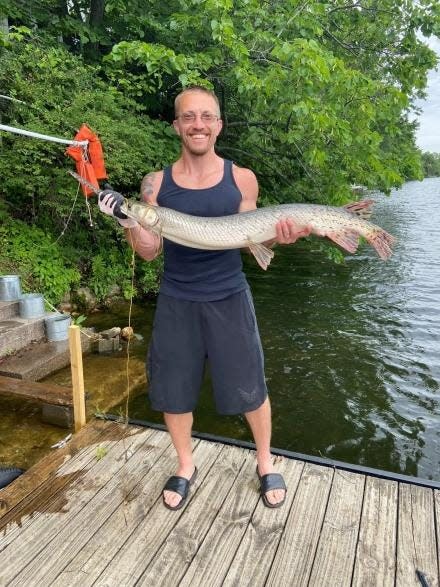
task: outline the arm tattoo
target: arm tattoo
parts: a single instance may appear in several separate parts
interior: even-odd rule
[[[140,191],[141,193],[142,199],[148,202],[149,201],[154,190],[153,187],[153,181],[155,176],[155,172],[151,172],[145,176],[144,177],[141,183],[141,187]]]

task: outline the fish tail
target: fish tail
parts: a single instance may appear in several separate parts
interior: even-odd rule
[[[366,239],[369,243],[376,251],[381,259],[386,260],[391,256],[392,252],[391,248],[395,240],[393,236],[388,233],[384,230],[379,228],[369,234],[365,235]]]

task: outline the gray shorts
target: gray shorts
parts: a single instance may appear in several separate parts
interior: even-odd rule
[[[151,341],[147,358],[147,374],[149,386],[149,396],[152,409],[173,414],[193,412],[198,401],[206,360],[209,364],[216,408],[220,414],[228,415],[241,414],[257,409],[266,400],[267,392],[264,374],[264,359],[250,290],[245,290],[218,301],[195,302],[173,298],[163,294],[159,295],[156,310]]]

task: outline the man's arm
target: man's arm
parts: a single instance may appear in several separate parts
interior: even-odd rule
[[[139,224],[135,227],[125,229],[125,236],[132,249],[136,251],[139,256],[144,259],[150,261],[154,259],[160,253],[160,237],[148,230],[143,228]],[[141,200],[152,205],[157,205],[157,197],[162,181],[163,171],[152,172],[144,176],[142,181],[140,190],[141,196]]]
[[[257,179],[255,175],[251,170],[234,166],[233,171],[234,178],[238,187],[242,194],[242,200],[239,209],[240,212],[256,209],[259,190]],[[307,236],[311,233],[312,229],[310,226],[305,227],[301,227],[289,218],[278,221],[276,228],[276,238],[264,243],[266,246],[270,247],[276,244],[292,244],[299,238]]]

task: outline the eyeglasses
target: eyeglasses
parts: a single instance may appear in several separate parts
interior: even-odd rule
[[[200,115],[201,121],[208,124],[214,122],[219,119],[219,116],[213,114],[208,112],[204,112]],[[193,123],[197,117],[196,113],[192,112],[186,112],[176,117],[181,119],[185,123]]]

